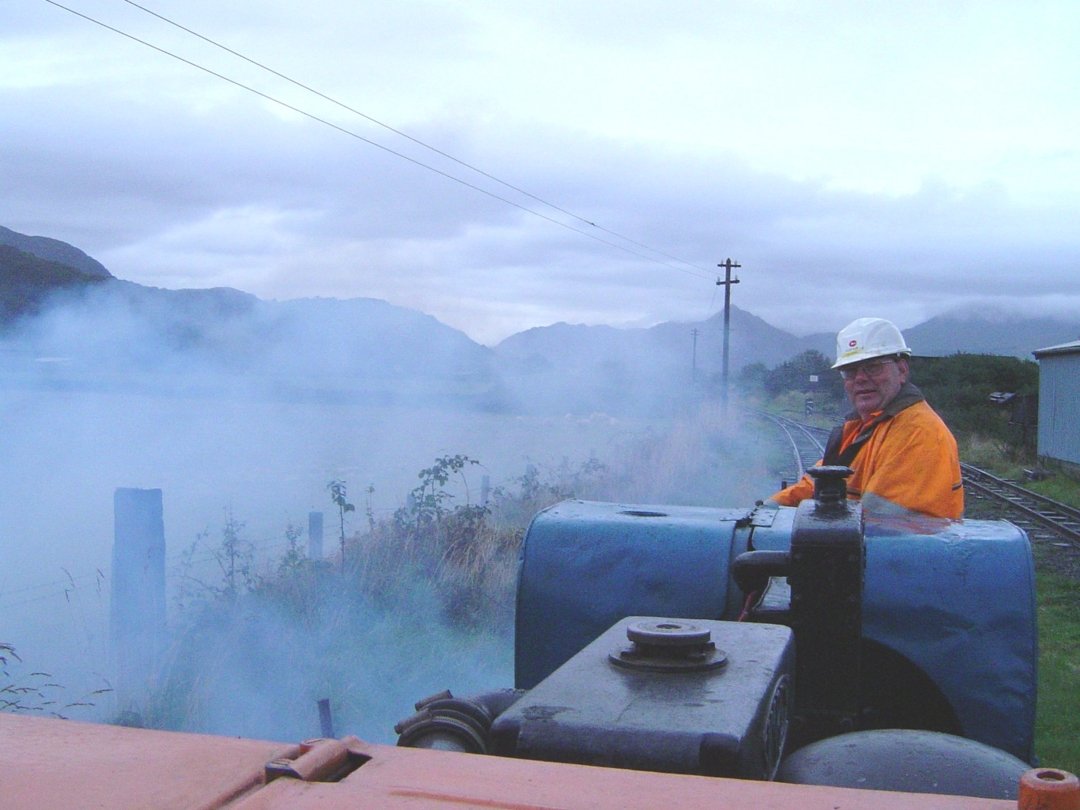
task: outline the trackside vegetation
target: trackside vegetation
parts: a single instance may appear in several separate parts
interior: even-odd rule
[[[320,561],[307,558],[301,528],[287,524],[282,532],[283,553],[275,559],[259,561],[244,522],[228,512],[222,525],[197,537],[174,572],[173,636],[154,687],[140,705],[124,706],[113,722],[157,728],[215,731],[207,721],[222,693],[237,692],[237,684],[276,685],[308,707],[326,697],[347,722],[350,702],[366,691],[355,673],[374,669],[387,681],[401,681],[412,698],[425,693],[407,682],[411,672],[382,668],[389,637],[416,636],[417,668],[439,664],[439,641],[428,634],[432,616],[453,632],[447,644],[474,645],[480,658],[490,638],[507,647],[512,629],[518,556],[528,522],[540,509],[569,497],[646,502],[707,503],[701,496],[720,477],[758,481],[770,462],[760,459],[745,469],[725,460],[754,454],[717,428],[715,421],[674,428],[637,444],[627,462],[611,466],[598,458],[549,470],[533,465],[480,501],[475,483],[481,461],[463,453],[438,457],[417,473],[416,484],[393,513],[378,517],[369,506],[372,492],[340,479],[326,482],[326,505],[332,516],[333,556]],[[1015,479],[1036,465],[1032,419],[1038,386],[1038,365],[1016,358],[956,354],[945,358],[912,358],[913,379],[957,434],[962,459]],[[1080,574],[1055,571],[1054,549],[1036,547],[1040,661],[1036,751],[1041,764],[1080,771]],[[774,368],[747,366],[735,380],[742,402],[826,427],[847,411],[841,380],[824,355],[808,351]],[[0,644],[0,710],[63,713],[73,705],[56,699],[57,686],[43,672],[17,683],[7,674],[18,655],[10,644]],[[1080,506],[1080,484],[1060,473],[1029,484],[1057,499]],[[654,491],[645,492],[626,468],[668,476],[658,502]],[[731,503],[748,503],[769,493],[737,491]],[[280,709],[252,699],[245,711],[271,713]]]

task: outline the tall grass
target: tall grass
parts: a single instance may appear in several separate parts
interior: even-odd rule
[[[49,673],[36,670],[24,673],[22,660],[11,643],[0,641],[0,712],[38,715],[66,719],[75,711],[93,707],[95,701],[111,692],[111,688],[101,688],[75,699],[67,699],[64,686],[55,681]]]
[[[316,733],[313,706],[329,698],[339,733],[358,733],[371,741],[389,741],[393,726],[420,697],[450,687],[464,694],[511,685],[512,627],[518,557],[527,522],[537,510],[570,496],[589,496],[606,486],[611,472],[594,458],[575,468],[568,465],[547,472],[531,466],[519,478],[493,491],[487,504],[458,502],[448,489],[452,477],[471,465],[466,455],[440,458],[420,474],[420,485],[393,515],[379,520],[370,511],[360,529],[350,528],[334,558],[320,560],[305,559],[293,527],[286,527],[287,552],[276,564],[256,575],[239,549],[248,549],[243,523],[229,516],[219,545],[209,554],[220,580],[181,576],[183,605],[174,617],[174,638],[148,700],[126,707],[120,722],[153,727],[279,739],[303,739]]]
[[[1041,764],[1065,769],[1075,773],[1080,772],[1080,664],[1080,580],[1042,571],[1037,577],[1038,611],[1040,651],[1039,664],[1039,694],[1036,729],[1036,751]]]
[[[769,492],[752,449],[715,406],[688,418],[642,431],[607,458],[545,468],[530,463],[519,476],[495,488],[484,504],[473,500],[479,488],[464,480],[475,468],[468,455],[442,456],[418,474],[418,484],[392,516],[379,518],[369,510],[349,511],[344,540],[332,560],[305,560],[292,529],[288,553],[256,576],[245,555],[244,524],[231,516],[213,553],[200,555],[216,561],[218,580],[185,576],[184,607],[175,616],[175,637],[149,701],[128,708],[127,720],[149,726],[288,739],[312,736],[310,708],[327,696],[343,727],[378,742],[416,699],[451,686],[456,692],[504,687],[512,683],[512,627],[519,554],[529,520],[544,507],[570,497],[652,503],[747,504]],[[273,714],[275,722],[257,720]]]

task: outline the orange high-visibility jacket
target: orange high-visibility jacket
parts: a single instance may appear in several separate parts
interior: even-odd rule
[[[948,428],[913,384],[907,383],[885,409],[873,431],[849,465],[854,472],[847,480],[848,498],[861,499],[866,514],[899,515],[913,512],[941,518],[960,519],[963,514],[963,487],[956,441]],[[770,500],[784,506],[793,506],[813,495],[813,481],[805,475],[799,482],[771,496]],[[845,439],[861,427],[857,414],[848,418],[843,427]]]

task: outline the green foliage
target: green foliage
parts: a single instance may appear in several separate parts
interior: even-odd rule
[[[941,414],[962,445],[962,456],[967,460],[988,450],[993,456],[1002,448],[1014,461],[1031,457],[1034,452],[1038,383],[1038,367],[1036,363],[1013,357],[991,355],[958,354],[947,357],[911,357],[912,380],[923,392],[932,406]],[[772,407],[799,419],[805,411],[805,398],[812,389],[815,417],[827,416],[834,420],[849,408],[841,379],[830,367],[829,359],[817,351],[807,351],[763,374],[761,366],[747,367],[740,379],[749,389],[758,383],[772,402]],[[989,398],[995,392],[1015,394],[1007,403],[997,404]],[[818,375],[819,381],[811,388],[809,375]],[[991,448],[982,446],[982,442],[991,442]]]
[[[845,396],[842,382],[837,372],[831,368],[831,361],[818,351],[808,350],[764,374],[762,384],[766,395],[770,398],[775,398],[787,392],[799,392],[814,399],[814,412],[838,412],[844,409]],[[804,411],[804,406],[800,404],[799,412]],[[816,377],[816,382],[811,381],[811,377]]]
[[[326,561],[305,559],[299,547],[300,529],[287,525],[285,557],[267,575],[248,581],[199,582],[186,574],[184,584],[201,598],[187,603],[157,689],[141,712],[140,722],[159,728],[203,730],[220,693],[240,688],[235,679],[242,678],[244,691],[262,694],[317,692],[344,701],[364,699],[365,688],[351,689],[348,674],[360,668],[390,668],[378,647],[389,642],[374,629],[396,617],[424,627],[407,631],[417,637],[457,633],[505,638],[512,626],[517,559],[524,526],[510,527],[486,505],[457,504],[446,488],[478,462],[464,455],[447,455],[421,471],[407,506],[387,520],[377,520],[369,503],[366,532],[345,536],[341,576]],[[341,517],[350,510],[344,481],[328,488]],[[221,546],[235,545],[241,524],[233,520],[234,528],[226,532]],[[406,631],[393,630],[394,639]],[[403,602],[413,607],[402,612]]]
[[[229,569],[230,549],[241,549],[243,524],[229,515],[218,548],[210,550],[222,571],[221,581],[200,581],[189,573],[196,548],[207,552],[207,532],[189,549],[182,585],[186,592],[177,634],[155,693],[140,712],[139,723],[161,728],[201,729],[222,686],[217,678],[232,679],[241,673],[249,689],[269,672],[292,683],[293,690],[315,690],[349,699],[349,685],[340,673],[355,669],[358,660],[352,639],[376,645],[360,653],[378,656],[377,645],[386,641],[370,637],[372,626],[391,616],[417,614],[416,621],[437,628],[426,611],[432,608],[452,631],[470,634],[491,633],[504,639],[512,627],[518,556],[525,527],[535,512],[553,502],[582,493],[604,480],[608,470],[594,458],[574,468],[568,462],[549,472],[531,464],[510,488],[495,488],[487,504],[469,503],[466,472],[479,463],[465,454],[441,456],[420,472],[407,504],[390,518],[378,521],[369,501],[365,531],[346,536],[340,576],[327,561],[305,559],[299,544],[301,529],[291,525],[285,528],[286,549],[282,558],[262,577],[244,578],[245,565]],[[350,510],[345,481],[333,481],[328,489],[341,518]],[[450,485],[464,486],[466,503],[456,504]],[[282,658],[305,662],[296,672],[283,670]],[[400,611],[403,600],[414,606],[414,611]],[[264,691],[273,692],[280,684],[266,684]],[[266,624],[276,629],[267,637]]]
[[[769,372],[767,366],[761,362],[755,362],[741,368],[735,378],[735,384],[744,395],[755,396],[765,392],[765,381]]]
[[[19,317],[38,313],[53,294],[66,290],[77,290],[101,283],[108,279],[89,275],[67,265],[43,259],[8,245],[0,245],[0,331],[10,322]]]
[[[230,510],[226,510],[221,542],[216,546],[208,547],[209,529],[200,532],[190,546],[180,554],[179,587],[176,599],[177,606],[182,609],[189,604],[222,599],[234,601],[241,595],[255,589],[260,581],[254,570],[255,547],[243,535],[245,524],[235,518]],[[216,582],[204,579],[196,574],[198,558],[203,552],[216,562],[222,579]]]
[[[307,558],[300,546],[300,539],[303,535],[302,528],[292,523],[287,523],[284,532],[286,543],[286,550],[278,566],[278,577],[286,577],[301,568],[307,562]]]
[[[459,475],[465,484],[467,493],[467,480],[463,473],[464,467],[480,463],[466,455],[458,454],[453,456],[444,456],[436,459],[431,467],[423,469],[418,473],[420,484],[410,492],[408,505],[405,509],[405,517],[414,522],[418,534],[423,527],[439,522],[453,496],[445,488],[452,475]]]
[[[1054,474],[1042,480],[1029,483],[1028,488],[1045,496],[1080,509],[1080,481],[1063,474]]]
[[[1032,453],[1035,437],[1033,416],[1038,388],[1038,367],[1036,363],[1017,358],[993,355],[957,354],[946,357],[934,358],[915,357],[911,359],[912,379],[956,435],[976,435],[1001,443],[1008,453],[1015,457]],[[996,404],[989,397],[994,392],[1016,394],[1007,404]],[[1032,418],[1025,428],[1020,407],[1027,407]]]

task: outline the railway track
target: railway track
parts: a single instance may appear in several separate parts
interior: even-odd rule
[[[1003,479],[970,464],[961,464],[965,487],[967,516],[1007,519],[1025,529],[1033,540],[1080,552],[1080,510],[1031,491],[1014,482]],[[806,468],[817,462],[823,454],[824,443],[829,433],[828,429],[809,426],[792,419],[763,412],[756,412],[759,416],[771,422],[781,430],[790,449],[792,460],[790,469],[785,472],[785,482],[790,483],[802,476]]]
[[[961,464],[966,492],[970,506],[972,500],[990,501],[989,510],[1001,512],[1000,516],[1011,520],[1027,530],[1033,537],[1080,549],[1080,510],[1031,491],[1014,482],[996,476],[986,471],[968,464]]]
[[[812,466],[822,457],[829,430],[806,425],[790,418],[759,411],[758,416],[774,424],[785,436],[790,450],[791,466],[786,466],[782,474],[782,485],[785,486],[798,480],[804,475],[806,468]]]

